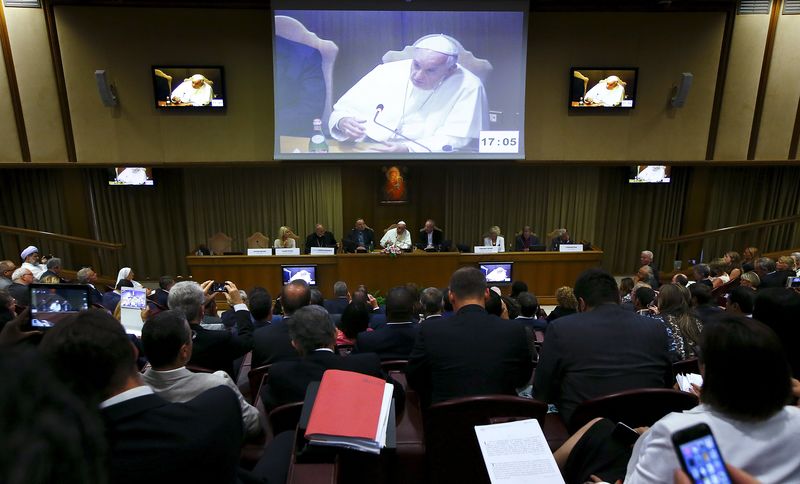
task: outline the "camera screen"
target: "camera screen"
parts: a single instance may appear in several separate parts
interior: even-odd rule
[[[39,329],[52,327],[57,323],[78,312],[89,308],[88,288],[81,286],[67,286],[59,287],[47,286],[41,287],[31,286],[31,327]]]

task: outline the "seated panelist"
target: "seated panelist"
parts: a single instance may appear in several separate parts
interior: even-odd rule
[[[305,252],[303,253],[309,254],[312,247],[337,248],[338,244],[333,234],[325,229],[324,225],[320,224],[316,224],[315,231],[307,236],[305,243]]]
[[[521,234],[516,237],[515,242],[515,246],[514,250],[518,252],[525,251],[531,251],[535,246],[540,245],[540,241],[538,237],[532,231],[531,226],[524,226]]]
[[[425,226],[419,231],[418,240],[416,244],[416,247],[422,250],[429,251],[439,251],[446,250],[446,245],[450,245],[444,241],[443,231],[437,227],[432,219],[428,219],[425,223]]]
[[[494,226],[489,229],[488,235],[485,236],[483,240],[483,246],[494,246],[498,247],[498,252],[505,252],[505,245],[504,238],[501,234],[501,230],[498,226]]]

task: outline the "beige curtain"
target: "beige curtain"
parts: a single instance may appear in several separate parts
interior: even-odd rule
[[[64,192],[60,172],[23,169],[3,169],[2,174],[2,187],[0,191],[0,225],[4,225],[69,235],[65,214]],[[65,269],[73,269],[69,245],[51,240],[4,234],[0,238],[0,259],[10,259],[18,265],[22,262],[19,257],[20,251],[30,244],[38,247],[42,255],[52,254],[60,258]]]
[[[258,168],[196,168],[184,170],[184,187],[188,241],[186,251],[206,242],[209,237],[219,231],[232,237],[232,251],[246,252],[247,237],[258,231],[268,236],[271,243],[277,237],[279,226],[288,225],[302,238],[298,242],[298,247],[303,248],[305,237],[313,231],[316,223],[321,223],[338,238],[342,239],[342,181],[339,167],[302,166],[298,167]]]
[[[566,227],[575,240],[586,240],[605,251],[603,265],[614,274],[634,272],[640,250],[653,249],[658,239],[667,234],[677,233],[680,227],[681,210],[686,188],[686,170],[673,169],[673,183],[666,185],[628,185],[629,168],[579,167],[503,167],[466,167],[449,169],[445,181],[445,224],[454,242],[471,245],[478,244],[491,225],[500,225],[508,247],[513,247],[514,238],[524,225],[530,225],[545,245],[549,242],[547,235],[558,227]]]
[[[156,280],[163,275],[186,274],[185,258],[187,245],[180,169],[153,169],[154,186],[108,186],[108,170],[94,169],[85,171],[89,181],[88,185],[94,200],[99,239],[124,243],[126,247],[120,251],[100,251],[104,275],[115,276],[120,267],[131,267],[138,279]]]

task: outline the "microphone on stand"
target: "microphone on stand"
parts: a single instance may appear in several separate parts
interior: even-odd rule
[[[384,104],[378,104],[376,107],[376,111],[373,120],[374,123],[379,126],[390,131],[394,134],[423,148],[428,152],[432,152],[432,150],[426,146],[404,135],[397,130],[389,127],[378,122],[377,118],[384,108]]]

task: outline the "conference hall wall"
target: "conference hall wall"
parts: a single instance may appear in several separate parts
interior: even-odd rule
[[[78,163],[150,163],[263,162],[272,160],[273,131],[270,20],[268,11],[256,9],[151,8],[55,6],[55,15]],[[705,158],[726,15],[722,13],[531,12],[530,16],[526,104],[526,159],[535,163],[574,160],[589,162],[700,161]],[[63,162],[67,154],[42,9],[5,8],[32,161]],[[745,160],[769,15],[736,16],[715,160],[727,161]],[[786,80],[800,77],[796,46],[800,38],[800,19],[782,15],[779,21],[756,160],[786,160],[800,86]],[[149,69],[155,63],[225,65],[228,103],[225,113],[184,113],[162,112],[155,110]],[[637,108],[621,113],[569,113],[567,109],[568,67],[576,65],[631,65],[640,67]],[[102,107],[93,76],[94,69],[106,69],[120,96],[119,108]],[[696,77],[684,109],[668,109],[668,100],[681,72],[692,72]],[[19,147],[12,129],[1,132],[0,162],[20,163]],[[0,106],[0,118],[4,126],[14,126],[13,114],[5,103]],[[0,75],[0,91],[7,100],[6,78]]]

